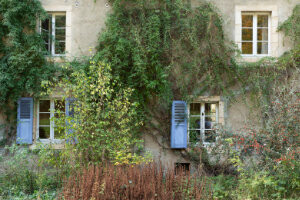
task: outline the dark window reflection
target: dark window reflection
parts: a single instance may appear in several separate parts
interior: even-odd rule
[[[242,15],[242,27],[253,27],[253,16],[251,15]]]
[[[251,42],[242,42],[242,54],[253,54],[253,43]]]
[[[44,139],[49,139],[50,137],[50,127],[39,127],[39,138]]]
[[[39,103],[40,108],[39,106],[39,112],[50,112],[50,100],[40,100]]]
[[[258,15],[257,18],[257,27],[268,27],[268,15]]]

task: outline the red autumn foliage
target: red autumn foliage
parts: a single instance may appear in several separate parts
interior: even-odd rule
[[[196,173],[192,175],[182,169],[175,172],[170,169],[164,170],[160,165],[153,163],[140,165],[126,165],[118,166],[110,164],[103,166],[90,166],[81,173],[77,173],[70,176],[63,188],[62,197],[67,200],[73,200],[77,199],[86,200],[110,200],[114,199],[119,200],[149,200],[155,199],[159,200],[186,199],[212,199],[212,196],[209,184],[207,184],[206,179],[199,178],[199,174]]]
[[[260,156],[265,158],[269,158],[275,162],[296,160],[300,158],[298,153],[300,150],[299,146],[300,116],[300,99],[296,98],[296,93],[288,92],[281,92],[277,94],[277,101],[273,101],[269,107],[269,110],[267,122],[264,128],[258,130],[254,128],[249,128],[245,127],[241,132],[241,134],[236,134],[234,137],[234,142],[236,146],[244,152],[250,152],[255,153]]]

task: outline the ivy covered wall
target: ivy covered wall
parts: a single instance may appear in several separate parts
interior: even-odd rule
[[[235,3],[241,3],[241,0],[227,5],[214,2],[210,3],[203,1],[195,2],[175,0],[157,1],[127,1],[117,0],[109,2],[105,28],[101,32],[94,57],[95,61],[102,61],[111,64],[113,78],[122,83],[122,87],[128,87],[133,89],[133,94],[130,99],[132,103],[137,103],[140,120],[145,122],[142,130],[150,134],[157,130],[159,138],[164,144],[169,144],[170,122],[170,102],[174,99],[183,99],[189,101],[198,96],[215,95],[222,96],[226,101],[234,103],[237,94],[244,97],[246,93],[254,107],[263,108],[270,101],[271,89],[277,81],[286,78],[288,69],[297,69],[297,49],[277,60],[272,58],[263,60],[257,63],[242,63],[236,62],[236,48],[230,40],[230,35],[226,34],[232,26],[227,26],[233,19],[231,10]],[[6,39],[2,40],[3,54],[1,58],[4,64],[10,64],[10,69],[25,68],[18,75],[18,70],[7,74],[1,78],[5,80],[10,76],[17,79],[12,79],[10,87],[15,91],[10,94],[8,85],[3,88],[3,94],[12,95],[12,97],[2,96],[3,105],[7,105],[9,97],[15,100],[20,96],[26,94],[38,94],[41,89],[40,84],[41,80],[50,80],[54,72],[61,70],[50,64],[39,50],[42,40],[34,31],[36,24],[36,16],[45,14],[38,1],[30,1],[35,9],[29,11],[24,4],[15,2],[15,8],[3,1],[3,12],[2,27],[6,34],[4,38],[12,37],[11,41],[15,41],[13,31],[17,23],[6,24],[6,18],[10,20],[19,20],[20,16],[13,10],[18,8],[29,15],[30,21],[21,21],[17,29],[20,37],[16,37],[16,46],[7,45]],[[71,5],[72,11],[72,28],[81,30],[87,28],[84,22],[97,20],[97,15],[84,15],[80,17],[75,15],[81,8],[86,14],[88,9],[94,10],[90,2],[86,3],[82,2],[77,6],[72,2],[62,2],[58,5]],[[86,36],[80,37],[85,32],[78,32],[73,35],[72,47],[80,47],[73,44],[78,40],[84,41]],[[28,44],[27,35],[36,39],[32,46]],[[15,55],[12,60],[18,58],[16,63],[10,63],[9,55]],[[14,48],[17,46],[32,47],[29,51],[22,48]],[[281,15],[281,19],[288,18],[285,10]],[[96,1],[97,5],[107,6],[103,1]],[[30,24],[28,31],[20,31],[22,27],[26,27]],[[47,1],[41,1],[46,5],[56,7]],[[159,123],[153,124],[151,119],[156,119]],[[294,5],[296,1],[291,1],[288,6]],[[85,64],[77,63],[83,69]],[[78,70],[72,62],[73,70]],[[5,72],[9,69],[2,65]],[[4,84],[10,83],[3,80]],[[97,30],[93,34],[98,35]],[[113,88],[118,90],[120,86]],[[240,104],[244,104],[243,98]],[[247,106],[240,109],[248,109]],[[26,55],[30,52],[30,56]]]

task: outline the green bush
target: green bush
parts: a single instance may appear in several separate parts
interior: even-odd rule
[[[61,115],[61,117],[55,120],[56,126],[63,130],[72,130],[67,133],[67,140],[66,149],[62,152],[63,157],[59,157],[65,161],[66,166],[71,163],[75,164],[84,165],[91,163],[100,163],[109,160],[117,164],[124,163],[135,163],[146,160],[135,153],[141,150],[138,127],[139,129],[142,124],[139,118],[139,114],[136,109],[138,105],[136,102],[130,100],[133,90],[125,87],[119,82],[113,78],[111,69],[109,65],[100,62],[96,62],[92,60],[85,70],[76,70],[67,77],[60,81],[56,86],[50,88],[64,88],[64,92],[63,96],[66,101],[69,96],[73,98],[71,105],[72,115],[68,116]]]
[[[213,184],[212,183],[213,197],[216,199],[234,199],[233,192],[235,189],[236,191],[237,184],[238,182],[236,177],[228,175],[220,175],[215,177],[209,178],[212,180]]]
[[[251,173],[247,172],[247,175],[240,177],[238,187],[236,191],[237,197],[240,199],[298,199],[300,196],[300,190],[299,192],[300,184],[300,168],[299,162],[295,161],[290,162],[284,162],[276,166],[275,174],[269,171],[260,171]]]
[[[52,199],[49,197],[53,196],[53,192],[48,194],[44,194],[48,191],[56,191],[59,184],[60,186],[58,178],[51,173],[51,168],[48,166],[39,164],[39,160],[38,151],[32,151],[27,148],[29,147],[17,146],[15,144],[9,147],[6,147],[7,155],[3,157],[0,163],[1,168],[0,181],[0,193],[3,198],[12,199],[35,199],[39,195],[45,196],[45,198]]]
[[[3,159],[2,163],[2,168],[3,172],[0,176],[2,184],[0,188],[2,194],[7,195],[17,194],[20,192],[27,194],[31,194],[38,188],[36,180],[37,178],[36,174],[33,170],[37,170],[34,164],[36,162],[36,158],[34,158],[26,148],[20,148],[14,145],[5,149],[9,151],[9,157]]]

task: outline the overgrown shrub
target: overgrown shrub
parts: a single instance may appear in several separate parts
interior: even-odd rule
[[[39,196],[44,196],[43,200],[44,199],[54,199],[56,191],[59,186],[59,178],[52,173],[51,174],[52,168],[48,166],[43,164],[39,164],[39,160],[38,151],[32,151],[25,147],[14,145],[10,147],[6,147],[7,155],[3,156],[3,160],[0,161],[0,198],[2,197],[6,199],[35,199]],[[48,194],[46,193],[51,192]]]
[[[299,190],[300,186],[300,166],[299,161],[293,161],[291,162],[283,162],[273,167],[277,168],[273,171],[259,170],[261,171],[242,171],[243,175],[239,177],[238,182],[238,186],[235,192],[235,196],[241,199],[299,199],[300,194]]]
[[[0,189],[2,194],[6,195],[11,194],[16,194],[20,192],[24,193],[29,194],[33,193],[37,188],[37,184],[36,179],[37,179],[37,175],[35,171],[38,169],[34,165],[37,161],[35,157],[31,155],[27,148],[20,148],[15,145],[11,146],[12,147],[7,147],[7,151],[9,151],[9,158],[4,158],[1,164],[1,185]]]
[[[222,175],[214,176],[216,177],[211,177],[210,180],[212,181],[212,185],[213,197],[216,199],[233,199],[234,197],[234,192],[236,189],[238,185],[237,177],[232,176],[228,175],[227,176],[220,174]]]
[[[85,165],[91,163],[100,163],[109,160],[116,163],[136,163],[147,160],[136,153],[141,150],[138,127],[139,128],[142,123],[136,110],[137,102],[132,101],[131,97],[133,90],[125,87],[119,82],[113,78],[110,66],[104,63],[96,62],[92,60],[88,66],[84,69],[76,70],[57,84],[55,88],[63,88],[63,96],[65,101],[70,101],[70,115],[67,116],[61,113],[60,117],[54,120],[57,127],[62,131],[67,131],[66,137],[67,144],[64,156],[70,157],[68,162],[73,162],[73,164]],[[50,93],[55,92],[51,89]]]
[[[112,4],[112,10],[106,21],[106,26],[99,38],[99,43],[95,59],[111,64],[113,77],[126,86],[134,89],[132,98],[139,103],[138,110],[150,133],[155,129],[167,139],[169,135],[169,120],[170,102],[174,99],[187,99],[191,96],[196,97],[207,92],[211,95],[231,92],[226,88],[237,80],[237,66],[233,57],[235,50],[232,44],[225,42],[222,26],[222,20],[216,8],[211,4],[204,1],[196,7],[192,7],[189,1],[175,0],[143,0],[139,1],[131,0],[114,0]],[[157,120],[158,124],[151,124],[152,118]]]
[[[238,184],[235,191],[233,193],[232,197],[239,199],[281,199],[286,198],[297,199],[300,195],[299,191],[300,185],[299,138],[300,106],[298,92],[298,86],[291,81],[291,84],[274,89],[272,97],[272,102],[268,109],[267,115],[265,121],[265,126],[258,128],[246,127],[236,133],[225,132],[220,135],[218,142],[214,150],[220,157],[227,158],[227,163],[232,163],[239,174],[237,178]]]
[[[197,174],[191,175],[182,169],[175,172],[169,169],[164,169],[159,165],[152,163],[142,165],[112,165],[90,166],[81,173],[79,172],[69,177],[69,178],[63,189],[63,198],[67,200],[74,199],[91,200],[89,199],[106,200],[114,199],[131,200],[149,199],[169,200],[188,199],[186,200],[199,199],[211,199],[211,194],[210,187],[205,178],[195,176]]]

